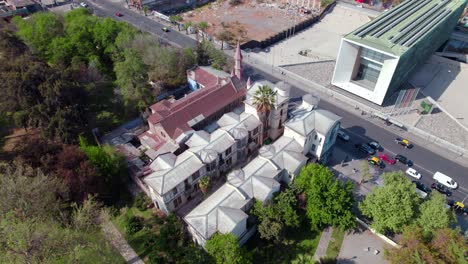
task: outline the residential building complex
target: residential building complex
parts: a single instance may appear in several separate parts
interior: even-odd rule
[[[240,75],[231,75],[214,69],[210,67],[200,67],[198,66],[187,71],[187,75],[189,86],[195,91],[178,100],[172,99],[166,99],[150,106],[151,114],[148,119],[149,130],[139,136],[141,142],[148,150],[146,153],[152,160],[162,153],[178,151],[180,144],[184,142],[194,131],[199,130],[220,118],[223,114],[231,111],[240,106],[245,98],[246,92],[246,83],[242,81],[241,76],[236,69],[235,72]],[[240,60],[236,60],[235,69],[241,68],[242,60],[240,55]],[[240,54],[240,47],[237,52]]]
[[[456,25],[466,5],[466,0],[407,0],[396,7],[384,13],[342,38],[334,73],[332,80],[332,84],[351,93],[359,96],[377,104],[382,105],[386,97],[396,92],[415,69],[431,56],[442,44],[448,40],[452,30]]]
[[[225,233],[233,233],[238,237],[241,244],[245,242],[255,231],[255,226],[246,213],[253,205],[255,200],[263,202],[272,198],[273,194],[280,190],[281,183],[287,184],[292,181],[309,159],[306,155],[319,149],[331,148],[331,143],[336,141],[336,133],[340,126],[339,117],[325,110],[316,110],[306,101],[296,110],[291,113],[292,118],[284,123],[284,135],[278,138],[273,144],[263,146],[259,151],[259,155],[242,168],[231,172],[227,177],[227,182],[184,217],[194,241],[203,246],[210,237],[216,232]],[[315,150],[312,150],[312,145],[308,142],[313,142],[318,144]],[[321,135],[319,140],[317,133]]]
[[[238,114],[232,112],[224,115],[217,123],[219,128],[210,134],[203,130],[194,132],[191,136],[184,144],[189,148],[177,156],[172,153],[168,153],[160,155],[151,163],[150,167],[153,172],[143,179],[149,190],[152,198],[157,208],[166,213],[177,210],[183,204],[192,198],[192,194],[198,191],[198,180],[203,176],[209,176],[213,180],[240,162],[245,161],[246,157],[253,151],[257,149],[261,141],[261,133],[262,129],[261,122],[251,114],[244,113]]]

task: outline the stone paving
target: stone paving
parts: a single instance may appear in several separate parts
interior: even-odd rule
[[[122,235],[113,224],[111,221],[107,221],[107,222],[103,224],[102,229],[104,235],[109,242],[119,251],[122,256],[128,263],[133,264],[145,264],[123,237]]]
[[[334,70],[335,65],[335,61],[321,61],[301,64],[293,65],[289,65],[281,66],[281,68],[294,73],[303,77],[318,84],[326,87],[330,86]]]
[[[468,132],[464,129],[446,114],[443,111],[438,113],[420,117],[421,118],[417,124],[416,127],[421,129],[433,135],[466,149],[468,149]]]
[[[314,255],[314,259],[318,261],[319,260],[322,258],[326,257],[326,252],[330,241],[332,237],[333,229],[332,227],[326,227],[322,232],[321,237],[318,244],[317,248]]]

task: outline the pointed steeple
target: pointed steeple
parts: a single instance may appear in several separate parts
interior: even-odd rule
[[[246,83],[246,87],[248,90],[251,86],[252,85],[251,82],[250,76],[249,76]]]
[[[231,77],[234,77],[235,75],[234,69],[232,69],[231,72]]]
[[[243,59],[240,47],[240,43],[238,39],[236,50],[234,60],[235,58],[235,65],[234,69],[235,75],[236,76],[241,80],[242,80],[242,69],[243,71],[242,63],[242,59]]]

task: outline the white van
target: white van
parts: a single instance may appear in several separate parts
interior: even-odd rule
[[[442,173],[438,172],[436,172],[433,177],[434,180],[447,187],[451,189],[456,189],[458,186],[457,182],[456,182],[450,177]]]

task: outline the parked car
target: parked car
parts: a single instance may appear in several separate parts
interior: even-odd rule
[[[169,32],[169,29],[167,27],[164,27],[160,29],[165,32]]]
[[[371,148],[371,147],[366,144],[356,144],[355,147],[361,152],[367,155],[371,155],[375,154],[375,150]]]
[[[402,163],[410,167],[411,166],[413,165],[413,162],[406,157],[400,154],[398,154],[395,156],[395,160],[397,160]]]
[[[368,145],[372,148],[377,151],[382,151],[383,149],[381,145],[376,141],[372,141],[367,144]]]
[[[397,138],[394,140],[398,143],[396,144],[399,144],[405,147],[405,148],[409,148],[409,149],[413,148],[413,146],[407,139]]]
[[[436,172],[433,177],[434,180],[439,183],[451,189],[455,189],[458,187],[458,183],[455,181],[450,177],[440,172]]]
[[[429,194],[430,193],[432,192],[431,188],[430,188],[426,186],[422,183],[417,181],[412,181],[412,183],[416,185],[416,188],[424,192]]]
[[[346,142],[348,142],[350,139],[349,135],[347,135],[344,131],[340,130],[337,133],[337,138],[338,138]]]
[[[419,180],[420,178],[421,180],[422,175],[413,168],[409,168],[406,170],[406,174],[410,176]]]
[[[120,17],[124,16],[123,15],[122,13],[118,12],[117,13],[116,11],[115,16]]]
[[[82,3],[81,1],[80,6],[81,6],[85,8],[89,6],[85,3],[83,1]]]
[[[450,190],[443,185],[439,183],[433,183],[431,186],[431,188],[436,190],[441,193],[447,195],[445,196],[450,197],[452,194]]]
[[[368,161],[369,163],[376,166],[381,166],[382,163],[380,159],[374,156],[370,157],[369,156]]]
[[[391,158],[386,154],[379,154],[378,158],[379,156],[379,160],[380,159],[385,162],[389,164],[394,165],[396,162],[396,160]]]

